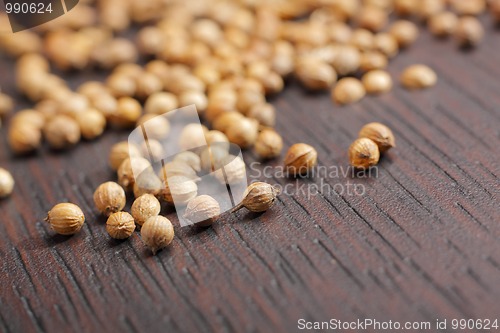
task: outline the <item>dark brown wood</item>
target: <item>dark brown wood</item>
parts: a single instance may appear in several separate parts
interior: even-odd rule
[[[138,234],[123,242],[111,241],[104,228],[104,220],[93,208],[92,193],[100,183],[115,178],[107,164],[107,155],[112,144],[126,138],[127,132],[110,131],[98,141],[83,143],[66,153],[55,153],[45,149],[35,156],[21,158],[12,156],[7,147],[5,126],[0,131],[0,166],[12,170],[17,182],[14,196],[0,202],[0,332],[119,331],[192,332],[296,332],[298,318],[310,321],[372,319],[405,322],[460,318],[500,319],[500,207],[499,203],[500,89],[498,58],[500,36],[486,19],[488,33],[482,46],[475,51],[462,52],[450,41],[435,41],[425,31],[417,43],[391,62],[389,69],[396,81],[403,68],[411,63],[426,63],[436,70],[440,81],[435,88],[419,92],[407,92],[397,84],[391,93],[378,97],[368,97],[358,104],[346,107],[333,106],[327,94],[307,94],[292,81],[286,91],[272,100],[278,109],[278,128],[288,146],[297,142],[310,143],[318,149],[320,165],[348,168],[346,151],[362,126],[369,121],[381,121],[394,129],[398,145],[381,160],[377,178],[341,177],[324,179],[327,184],[360,184],[367,188],[364,196],[328,193],[307,197],[302,194],[282,195],[274,208],[261,216],[241,211],[204,231],[176,226],[176,237],[172,247],[152,257],[145,249]],[[81,206],[88,219],[81,233],[69,238],[54,235],[43,221],[46,211],[60,201],[71,201]],[[0,63],[2,89],[14,94],[13,61],[2,59]],[[313,179],[298,180],[297,184],[321,184],[320,176]],[[83,81],[81,76],[72,73],[68,79],[74,86]],[[294,180],[275,178],[268,181],[293,185]],[[245,154],[247,164],[255,161],[252,152]],[[269,164],[280,166],[280,159]],[[23,101],[18,109],[29,105]]]

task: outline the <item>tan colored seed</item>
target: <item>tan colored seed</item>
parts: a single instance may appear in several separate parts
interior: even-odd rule
[[[80,231],[85,221],[85,217],[81,209],[77,205],[70,203],[60,203],[55,206],[49,211],[46,219],[44,220],[50,223],[52,229],[57,233],[63,235],[71,235],[75,234]]]
[[[398,20],[392,24],[391,28],[390,28],[389,32],[397,41],[400,48],[404,48],[409,46],[415,42],[419,35],[419,31],[417,25],[411,21],[405,20]]]
[[[223,132],[223,133],[227,131],[227,129],[231,124],[239,121],[245,117],[240,113],[235,111],[234,111],[230,111],[232,112],[227,112],[222,114],[213,120],[212,125],[213,129],[216,130]]]
[[[125,212],[117,212],[109,216],[106,223],[106,229],[108,233],[112,238],[120,240],[129,238],[133,233],[136,227],[134,222],[134,218],[129,213]]]
[[[291,146],[287,152],[284,160],[284,164],[285,168],[290,175],[295,176],[307,176],[310,171],[317,165],[317,152],[312,146],[302,143],[298,143]]]
[[[81,134],[84,139],[90,140],[94,139],[102,135],[105,129],[106,125],[106,119],[102,113],[94,109],[89,109],[86,111],[78,114],[74,117],[80,127]]]
[[[394,36],[388,33],[377,33],[374,38],[374,42],[375,50],[379,51],[385,55],[389,58],[392,58],[398,54],[399,50],[398,42]]]
[[[207,227],[211,225],[216,221],[219,216],[221,212],[219,203],[215,199],[210,196],[206,195],[201,195],[189,201],[187,206],[183,217],[190,222],[198,226]]]
[[[120,166],[123,162],[125,160],[130,157],[141,157],[141,153],[138,147],[134,144],[130,144],[126,141],[122,141],[112,146],[109,156],[109,164],[114,171],[117,171]]]
[[[360,80],[351,77],[347,77],[340,80],[332,90],[332,99],[337,103],[341,105],[350,104],[356,102],[360,100],[365,96],[366,92],[364,87]]]
[[[124,190],[121,186],[114,182],[107,182],[102,184],[98,187],[94,193],[93,197],[95,205],[98,211],[107,216],[120,211],[125,207],[126,202],[126,198]]]
[[[13,191],[15,183],[14,179],[9,171],[5,170],[7,169],[0,168],[0,199],[5,198],[11,195]]]
[[[365,125],[360,131],[358,135],[359,138],[366,138],[370,139],[377,144],[377,145],[381,154],[392,148],[396,146],[394,136],[391,130],[386,126],[382,124],[377,122],[373,122]]]
[[[141,144],[140,148],[142,156],[147,159],[153,161],[159,161],[163,158],[165,157],[165,152],[164,147],[162,143],[156,140],[150,139],[151,140],[146,140]]]
[[[299,80],[305,88],[312,90],[323,90],[327,89],[333,85],[337,78],[337,75],[334,69],[328,63],[320,61],[314,58],[304,58],[299,60],[296,66],[296,74]]]
[[[459,18],[454,34],[455,38],[461,47],[473,47],[478,45],[482,40],[484,36],[484,29],[480,21],[477,18],[470,16]]]
[[[133,217],[138,225],[142,226],[149,217],[156,216],[160,213],[161,209],[161,205],[157,198],[153,195],[149,194],[145,194],[135,199],[133,204],[131,208],[131,212]]]
[[[168,246],[172,241],[174,237],[174,229],[172,223],[166,218],[162,216],[153,216],[148,219],[143,225],[141,229],[141,237],[146,246],[152,251],[154,255],[160,250]]]
[[[216,170],[214,174],[217,180],[222,184],[227,184],[232,185],[241,183],[246,180],[246,167],[243,159],[238,156],[231,155],[227,155],[220,160],[220,164]]]
[[[371,140],[367,138],[359,138],[353,142],[349,148],[349,156],[350,164],[354,167],[360,169],[365,169],[375,165],[379,162],[380,154],[379,149],[376,143]]]
[[[456,14],[461,15],[473,15],[475,16],[480,14],[486,10],[487,4],[485,0],[450,0],[451,7]]]
[[[379,94],[389,92],[392,88],[393,84],[392,79],[389,73],[383,70],[374,70],[364,74],[362,78],[362,82],[364,86],[367,93],[372,94]]]
[[[198,188],[195,182],[191,179],[187,177],[183,176],[173,176],[168,178],[164,183],[164,186],[159,193],[159,197],[163,200],[169,204],[174,205],[178,205],[182,206],[187,205],[188,202],[197,196],[198,192]]]
[[[142,113],[142,107],[138,101],[130,97],[122,97],[117,100],[117,108],[115,113],[110,115],[110,122],[114,125],[121,127],[126,127],[126,128],[135,126]]]
[[[132,157],[124,160],[120,166],[117,171],[118,182],[124,189],[128,190],[132,190],[136,178],[145,170],[151,167],[151,165],[149,161],[141,157]]]
[[[259,134],[256,141],[254,148],[255,153],[262,159],[271,159],[279,156],[283,148],[283,140],[281,136],[275,131],[271,129],[263,129]]]
[[[41,146],[42,134],[41,129],[32,125],[28,124],[16,123],[12,123],[8,131],[8,139],[9,145],[12,151],[17,154],[25,154],[30,153],[34,151]]]
[[[57,149],[64,149],[70,147],[74,145],[80,141],[81,135],[80,128],[78,124],[73,118],[63,115],[57,115],[46,123],[43,129],[44,136],[47,141],[52,148]]]
[[[226,130],[226,134],[230,142],[235,144],[244,149],[249,148],[253,146],[257,138],[258,132],[258,123],[255,119],[243,118],[236,122],[232,123]]]
[[[3,118],[12,112],[14,107],[14,103],[11,97],[3,93],[0,93],[0,119]]]
[[[182,150],[188,150],[204,146],[206,146],[206,138],[205,136],[208,130],[205,126],[199,124],[193,123],[185,126],[181,132],[179,136],[179,145]]]
[[[271,208],[274,205],[278,195],[279,195],[279,191],[273,186],[269,184],[262,182],[256,182],[249,185],[244,194],[242,200],[233,210],[233,212],[238,210],[244,207],[253,212],[257,213],[264,212]]]
[[[189,151],[185,151],[180,153],[175,156],[174,161],[180,161],[188,165],[194,170],[197,172],[201,172],[201,162],[200,158],[196,153]]]
[[[432,34],[437,37],[446,37],[451,35],[455,30],[458,23],[458,18],[455,14],[451,12],[445,11],[432,16],[427,23],[429,29]]]
[[[169,120],[164,116],[151,113],[150,114],[146,114],[141,117],[137,122],[137,126],[141,126],[141,130],[145,132],[148,138],[148,139],[163,140],[169,135],[171,126]]]
[[[150,97],[146,100],[145,107],[145,113],[150,113],[160,115],[171,111],[177,109],[179,105],[177,98],[174,94],[166,92],[158,92],[148,96]]]
[[[360,65],[360,69],[365,72],[378,69],[384,69],[386,68],[388,64],[388,60],[386,56],[380,52],[376,51],[370,51],[363,53],[361,56]]]
[[[358,14],[357,19],[358,26],[372,31],[379,31],[385,27],[388,21],[388,14],[382,9],[375,6],[364,6]]]
[[[425,65],[417,64],[408,67],[404,70],[400,78],[403,85],[408,89],[422,89],[430,87],[435,85],[437,81],[437,76],[435,72],[429,67]]]
[[[359,68],[361,59],[361,55],[359,51],[356,47],[346,45],[340,47],[337,54],[334,59],[332,64],[335,70],[339,76],[343,76],[355,73]]]
[[[247,115],[250,118],[256,119],[261,125],[269,127],[274,127],[276,122],[276,110],[272,104],[268,103],[258,104],[251,107]]]

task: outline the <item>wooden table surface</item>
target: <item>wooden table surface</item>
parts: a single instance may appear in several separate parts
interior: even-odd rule
[[[500,319],[500,207],[499,203],[500,107],[500,34],[485,20],[488,33],[482,46],[474,52],[460,52],[452,41],[435,41],[425,31],[416,44],[391,62],[389,70],[396,79],[406,65],[425,62],[436,70],[440,81],[435,88],[419,92],[409,92],[396,85],[392,92],[379,97],[368,97],[359,103],[346,107],[334,107],[327,94],[306,94],[294,81],[273,102],[278,110],[278,128],[288,146],[297,142],[308,142],[318,149],[320,166],[348,167],[346,151],[362,126],[371,121],[383,122],[393,129],[398,145],[381,160],[376,178],[358,178],[349,176],[321,177],[296,181],[277,177],[263,180],[283,185],[330,186],[338,190],[356,185],[365,187],[365,195],[330,192],[308,196],[300,191],[282,195],[274,208],[263,215],[246,214],[243,210],[206,230],[175,227],[176,237],[171,247],[152,257],[145,248],[138,233],[125,242],[111,241],[104,228],[105,219],[97,214],[93,206],[92,193],[99,184],[115,177],[107,165],[107,155],[112,144],[127,138],[128,132],[110,131],[96,142],[85,142],[65,153],[50,152],[46,147],[35,156],[21,158],[12,156],[7,146],[5,125],[0,131],[0,165],[12,171],[17,182],[13,197],[0,202],[0,332],[295,332],[300,318],[309,321],[373,319],[381,320],[434,322],[438,319]],[[81,233],[71,238],[54,235],[43,219],[54,203],[70,201],[81,206],[88,219]],[[0,81],[4,90],[14,95],[13,62],[4,58],[0,62]],[[81,75],[72,74],[67,78],[75,86],[84,80]],[[247,165],[256,160],[251,153],[244,153]],[[268,165],[280,166],[280,158]],[[18,109],[29,105],[21,102]]]

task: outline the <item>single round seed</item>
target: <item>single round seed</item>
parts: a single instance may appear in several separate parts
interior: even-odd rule
[[[144,131],[149,139],[161,140],[166,138],[170,132],[170,124],[169,120],[165,117],[160,115],[152,114],[144,114],[137,122],[137,126],[141,126]]]
[[[110,122],[114,125],[121,127],[131,127],[135,126],[142,113],[142,107],[138,101],[130,97],[122,97],[117,100],[117,108],[115,113],[110,115]]]
[[[302,143],[298,143],[291,146],[287,152],[284,160],[284,164],[285,168],[290,175],[295,176],[307,176],[310,171],[317,165],[317,152],[312,146]]]
[[[370,139],[377,144],[379,149],[380,153],[382,153],[396,146],[394,136],[391,130],[386,126],[380,123],[374,122],[365,125],[360,131],[358,135],[359,138],[366,138]]]
[[[143,171],[151,167],[151,165],[149,161],[141,157],[132,157],[124,160],[120,166],[117,171],[118,183],[126,190],[132,190],[135,182],[135,178],[139,176]]]
[[[410,21],[406,20],[398,20],[392,24],[391,28],[390,28],[389,32],[396,40],[400,48],[404,48],[409,46],[415,42],[418,37],[419,33],[418,28],[416,24]]]
[[[124,190],[120,185],[114,182],[107,182],[102,184],[98,187],[94,193],[93,197],[95,205],[99,212],[107,216],[120,211],[125,207],[126,202],[126,198]]]
[[[374,42],[375,50],[376,50],[382,53],[388,57],[388,58],[392,58],[398,54],[399,50],[398,43],[395,37],[392,35],[388,33],[377,33],[374,38]]]
[[[179,145],[182,150],[188,150],[204,146],[206,146],[206,140],[205,136],[208,130],[205,126],[199,124],[193,123],[185,126],[181,132],[179,136]]]
[[[80,141],[81,135],[80,128],[77,122],[73,118],[63,115],[58,115],[53,118],[49,120],[46,124],[43,129],[44,136],[47,141],[52,148],[57,149],[64,149],[74,145]]]
[[[389,73],[383,70],[373,70],[363,75],[362,80],[364,86],[367,93],[372,94],[379,94],[389,92],[392,88],[393,82],[392,84],[392,79]]]
[[[279,191],[273,186],[269,184],[262,182],[256,182],[249,185],[245,192],[243,196],[243,200],[233,209],[233,212],[238,210],[244,207],[253,212],[259,213],[264,212],[271,208],[274,204],[279,193]]]
[[[158,92],[149,96],[145,104],[145,113],[150,113],[160,115],[173,110],[177,109],[179,105],[177,98],[174,94],[166,92]]]
[[[484,29],[481,23],[477,18],[471,16],[469,17],[463,17],[459,19],[455,30],[454,35],[460,47],[473,47],[478,45],[482,40],[484,36]]]
[[[379,31],[385,27],[388,21],[388,14],[383,10],[375,6],[364,6],[358,14],[357,19],[358,26],[372,31]]]
[[[14,179],[9,171],[5,170],[7,169],[0,168],[0,199],[5,198],[11,195],[13,191],[15,183]]]
[[[365,96],[366,92],[364,87],[360,80],[351,77],[347,77],[340,80],[332,90],[332,99],[337,103],[341,105],[350,104],[356,102],[360,100]]]
[[[367,138],[359,138],[350,145],[349,150],[349,157],[350,163],[353,167],[361,169],[365,169],[375,165],[379,162],[380,154],[379,149],[376,143],[371,140]]]
[[[339,76],[343,76],[355,73],[359,68],[361,59],[361,55],[358,49],[353,46],[346,45],[344,46],[340,46],[337,54],[334,59],[332,64],[335,70]]]
[[[243,118],[237,122],[230,124],[226,131],[226,134],[230,142],[235,144],[239,146],[240,148],[245,149],[253,146],[257,138],[258,132],[258,123],[255,119]]]
[[[102,135],[105,129],[106,125],[106,119],[103,114],[99,111],[95,109],[88,109],[87,111],[76,114],[74,117],[80,127],[81,134],[84,139],[90,140],[94,139]]]
[[[437,81],[437,76],[435,72],[429,67],[425,65],[417,64],[408,67],[404,70],[401,76],[401,84],[408,89],[422,89],[430,87],[435,85]]]
[[[159,193],[159,197],[163,200],[169,204],[178,206],[182,206],[187,204],[191,200],[196,197],[198,192],[198,188],[195,182],[191,179],[184,176],[173,176],[164,181],[164,186]]]
[[[361,55],[360,66],[360,70],[367,72],[373,70],[380,69],[384,69],[386,68],[388,64],[388,60],[386,56],[380,52],[376,51],[369,51],[367,52],[366,52]]]
[[[455,30],[458,23],[458,18],[455,13],[445,11],[432,16],[428,21],[427,25],[430,31],[434,36],[439,37],[446,37],[451,35]]]
[[[215,199],[210,196],[206,195],[201,195],[189,201],[187,206],[183,217],[190,222],[199,226],[206,227],[212,225],[216,221],[219,216],[221,212],[219,203]]]
[[[154,255],[160,250],[168,246],[172,241],[174,237],[174,229],[172,223],[166,218],[162,216],[153,216],[148,219],[142,226],[140,234],[143,241],[148,248],[152,251]]]
[[[161,209],[160,203],[156,197],[150,194],[144,194],[136,199],[133,204],[131,208],[131,212],[133,217],[138,225],[142,226],[149,217],[156,216],[160,213]]]
[[[216,165],[217,169],[215,170],[214,175],[218,181],[222,184],[226,184],[230,185],[242,183],[244,181],[246,181],[246,167],[243,159],[238,156],[231,155],[227,155],[220,160],[219,165]]]
[[[175,156],[174,161],[179,161],[184,163],[188,165],[194,170],[197,172],[201,172],[201,161],[199,156],[195,153],[191,151],[185,151],[180,153]]]
[[[41,146],[42,134],[41,129],[30,124],[16,123],[12,123],[9,129],[8,134],[8,142],[11,149],[14,153],[19,154],[25,154],[30,153],[34,151]]]
[[[138,147],[134,144],[130,144],[126,141],[122,141],[112,146],[109,156],[109,164],[114,171],[117,171],[120,166],[123,162],[125,160],[130,157],[141,157],[141,153]]]
[[[129,213],[125,212],[117,212],[110,215],[106,223],[106,229],[108,233],[112,238],[120,240],[129,238],[133,233],[136,227],[134,222],[134,218]]]
[[[275,131],[271,129],[263,129],[259,134],[256,141],[254,148],[255,153],[262,159],[271,159],[279,156],[283,148],[283,140],[281,136]]]
[[[150,139],[143,142],[140,147],[141,153],[143,157],[149,160],[154,161],[159,161],[163,158],[165,157],[165,152],[163,144],[159,141]]]
[[[85,221],[85,217],[81,209],[77,205],[70,203],[60,203],[55,206],[49,211],[47,216],[45,220],[50,223],[52,229],[57,233],[63,235],[71,235],[75,234],[80,231]]]
[[[327,89],[332,86],[337,79],[337,74],[330,64],[325,62],[319,61],[313,58],[303,58],[298,61],[295,71],[298,78],[305,88],[312,90],[323,90]]]

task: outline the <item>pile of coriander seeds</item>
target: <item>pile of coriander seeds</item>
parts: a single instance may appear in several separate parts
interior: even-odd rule
[[[82,140],[95,140],[111,127],[130,129],[150,121],[157,121],[155,135],[158,139],[169,134],[169,124],[156,116],[193,103],[207,126],[202,132],[207,145],[229,141],[244,149],[252,149],[262,160],[280,157],[283,147],[281,135],[275,131],[276,111],[267,98],[285,89],[285,78],[294,77],[308,90],[329,91],[333,102],[339,105],[355,103],[367,94],[376,95],[390,92],[394,80],[385,69],[401,49],[411,47],[424,27],[438,38],[453,37],[459,47],[475,47],[482,41],[484,30],[477,16],[487,11],[495,22],[500,22],[500,0],[238,0],[176,0],[167,2],[160,0],[82,0],[76,8],[60,18],[29,31],[0,35],[0,48],[16,60],[16,86],[33,104],[32,109],[20,110],[10,117],[16,102],[0,91],[0,117],[8,131],[8,142],[13,154],[30,154],[42,148],[44,141],[53,150],[69,149]],[[135,207],[146,207],[151,219],[158,215],[155,193],[146,193],[135,186],[130,158],[146,167],[145,152],[161,155],[161,144],[153,137],[147,147],[130,147],[126,142],[116,145],[111,153],[110,165],[118,174],[118,182],[104,186],[114,197],[95,204],[104,215],[114,216],[107,231],[118,238],[128,235],[134,224],[145,226],[148,220],[145,216],[121,214],[124,192],[133,192],[138,199],[147,194]],[[382,124],[374,123],[365,126],[349,150],[349,161],[355,168],[367,168],[378,163],[380,155],[396,144],[391,130]],[[317,163],[317,151],[309,145],[298,143],[289,148],[283,162],[291,176],[306,175]],[[437,81],[437,74],[425,64],[415,64],[404,70],[398,80],[407,89],[431,88]],[[104,81],[88,81],[73,90],[64,79],[51,71],[53,67],[63,71],[84,71],[95,69],[108,74]],[[2,169],[0,176],[0,195],[6,197],[13,191],[14,181],[8,171]],[[209,148],[198,156],[201,169],[204,160],[222,159],[225,153]],[[196,175],[197,167],[194,156],[185,156],[169,166],[169,173],[179,170],[179,162],[189,164]],[[62,211],[67,212],[73,227],[79,230],[82,215],[76,209],[63,207]],[[172,230],[157,216],[154,225],[165,232]],[[124,32],[137,31],[133,39],[123,37]],[[218,212],[212,201],[206,211]]]

